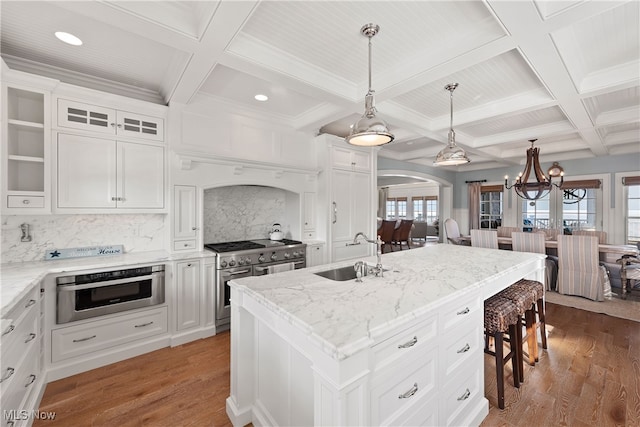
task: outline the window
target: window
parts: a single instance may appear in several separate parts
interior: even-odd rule
[[[635,244],[640,241],[640,176],[636,176],[634,177],[627,177],[623,178],[623,183],[626,195],[626,244]]]
[[[419,222],[426,222],[432,225],[438,218],[438,205],[437,196],[414,196],[412,199],[413,211],[413,215],[414,221]]]
[[[549,222],[550,214],[550,195],[553,193],[548,193],[548,194],[536,200],[522,200],[522,208],[523,228],[525,229],[534,228],[549,228],[550,220]]]
[[[497,229],[497,227],[501,225],[503,209],[503,185],[492,185],[490,186],[482,186],[480,196],[480,228],[491,229]]]
[[[386,202],[386,218],[387,220],[391,220],[396,219],[396,202],[395,198],[388,198]]]
[[[406,219],[407,205],[407,199],[405,198],[398,198],[396,199],[397,205],[397,219]]]
[[[398,198],[388,198],[386,204],[386,219],[388,220],[405,219],[407,210],[407,197],[400,197]]]

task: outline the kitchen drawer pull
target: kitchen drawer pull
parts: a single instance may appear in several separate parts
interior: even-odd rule
[[[359,245],[362,243],[359,241],[355,243],[346,243],[345,246],[350,246]]]
[[[465,353],[470,350],[470,346],[467,342],[466,345],[462,348],[457,351],[457,353]]]
[[[457,312],[457,315],[464,315],[470,312],[470,310],[467,306],[464,310]]]
[[[398,398],[400,399],[404,399],[412,397],[418,390],[418,386],[417,383],[414,383],[414,385],[411,389],[404,393],[399,395]]]
[[[24,199],[22,202],[22,203],[27,205],[30,204],[31,201],[28,199]]]
[[[149,322],[137,325],[134,325],[135,328],[139,328],[148,326],[154,323],[155,322],[151,321]]]
[[[117,201],[117,197],[111,197],[111,201]]]
[[[27,387],[34,383],[36,379],[36,375],[32,374],[28,376],[29,380],[25,385],[25,387]]]
[[[15,370],[15,369],[10,367],[6,369],[6,375],[1,378],[0,379],[0,383],[4,382],[5,381],[11,377],[14,374]]]
[[[36,302],[36,300],[32,299],[30,299],[25,306],[25,308],[27,308],[35,304]]]
[[[337,204],[336,202],[332,202],[333,206],[333,218],[332,222],[334,225],[337,221]]]
[[[96,335],[94,335],[89,337],[78,339],[74,339],[73,342],[75,343],[87,341],[92,339],[96,338]]]
[[[15,329],[15,325],[11,324],[10,324],[5,331],[2,332],[2,336],[6,335],[10,333]]]
[[[25,343],[27,343],[31,341],[36,338],[36,334],[34,333],[30,333],[28,338],[25,341]]]
[[[458,397],[457,399],[458,401],[462,401],[467,399],[469,398],[471,393],[469,389],[467,388],[464,394]]]
[[[417,342],[418,341],[417,336],[414,336],[411,340],[403,344],[398,345],[398,348],[401,349],[408,348],[414,346]]]

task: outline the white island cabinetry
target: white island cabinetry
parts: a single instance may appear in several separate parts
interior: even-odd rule
[[[388,270],[383,277],[365,276],[360,284],[353,280],[338,282],[318,276],[314,272],[351,265],[345,262],[266,276],[246,278],[231,282],[231,394],[227,401],[227,413],[235,426],[251,423],[264,425],[479,425],[488,412],[488,401],[484,398],[483,345],[483,300],[524,277],[540,280],[544,269],[544,257],[522,253],[449,245],[436,245],[414,250],[385,254],[381,261]],[[465,269],[458,268],[460,258],[468,261]],[[366,261],[375,265],[375,256]]]

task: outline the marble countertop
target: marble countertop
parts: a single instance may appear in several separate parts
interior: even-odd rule
[[[116,268],[120,266],[129,266],[139,264],[146,264],[162,262],[178,261],[184,259],[215,257],[215,253],[208,251],[199,251],[171,254],[165,251],[151,251],[147,252],[138,252],[119,255],[67,259],[50,261],[38,261],[18,263],[6,263],[0,265],[0,315],[4,317],[22,297],[26,294],[46,276],[50,274],[68,273],[86,270],[109,268]]]
[[[382,278],[371,275],[364,277],[361,284],[354,280],[338,282],[327,279],[312,273],[354,264],[353,262],[344,262],[264,276],[243,278],[232,281],[231,285],[261,303],[286,321],[300,329],[334,358],[343,359],[370,345],[382,334],[465,294],[473,291],[499,277],[545,256],[536,254],[442,244],[389,253],[382,255],[382,265],[388,269]],[[376,256],[362,259],[375,266]]]

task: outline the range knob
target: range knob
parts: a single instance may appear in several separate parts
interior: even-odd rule
[[[225,268],[227,265],[227,261],[223,260],[220,263],[220,267],[223,268]]]
[[[260,254],[258,258],[258,262],[263,263],[265,260],[264,254]]]
[[[293,252],[293,257],[296,258],[299,256],[298,252],[296,251]]]
[[[239,267],[240,266],[244,265],[245,261],[243,258],[239,258],[238,263]]]
[[[245,263],[246,265],[250,265],[252,262],[251,263],[251,259],[250,257],[246,257],[245,259]]]
[[[300,249],[299,254],[300,257],[303,257],[305,253],[303,249]]]
[[[287,259],[289,259],[291,255],[287,252],[284,253],[284,258]]]
[[[270,258],[272,261],[276,261],[277,259],[277,255],[274,251],[274,254],[273,252]]]
[[[229,261],[228,264],[231,268],[232,267],[236,265],[235,259],[234,261],[233,259]]]

